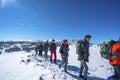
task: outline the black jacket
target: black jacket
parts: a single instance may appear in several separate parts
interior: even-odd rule
[[[59,50],[59,51],[61,55],[61,56],[65,58],[69,56],[68,54],[69,50],[69,45],[68,44],[66,45],[62,44]]]

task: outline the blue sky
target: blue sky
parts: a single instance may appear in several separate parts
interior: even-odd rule
[[[117,40],[120,36],[120,0],[0,0],[0,40],[38,40],[53,39],[51,38],[63,40],[64,39],[81,39],[83,38],[85,34],[91,34],[92,38],[91,42],[96,43],[100,43],[107,40],[113,39]]]

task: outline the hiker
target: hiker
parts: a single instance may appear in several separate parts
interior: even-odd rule
[[[119,41],[115,43],[116,42],[111,42],[111,46],[112,44],[110,52],[111,57],[109,61],[109,62],[113,67],[114,71],[114,75],[112,76],[114,80],[120,80],[120,39]]]
[[[103,57],[105,59],[109,60],[110,63],[113,67],[114,71],[114,75],[107,78],[109,79],[106,80],[111,80],[112,79],[116,80],[120,80],[120,40],[118,41],[110,40],[112,41],[108,41],[101,44],[100,49],[101,57]]]
[[[89,62],[89,42],[91,38],[91,35],[85,35],[84,40],[82,40],[78,41],[76,49],[78,49],[76,51],[78,52],[76,52],[78,55],[78,59],[81,63],[79,75],[79,77],[83,79],[83,80],[87,80],[88,67],[86,62]],[[83,75],[82,76],[82,74],[83,74]]]
[[[56,51],[57,47],[54,39],[53,38],[50,44],[49,51],[50,49],[50,61],[52,64],[52,57],[54,54],[54,62],[56,65]]]
[[[67,68],[68,58],[68,53],[69,49],[68,40],[64,39],[66,40],[63,40],[63,42],[61,46],[59,51],[61,55],[62,61],[60,65],[59,63],[59,67],[60,69],[62,65],[65,64],[64,67],[64,71],[67,72]]]
[[[104,43],[100,44],[100,53],[101,57],[103,57],[105,59],[109,60],[110,58],[110,52],[111,44],[110,46],[111,42],[112,41],[105,41],[107,42],[102,42]]]
[[[35,51],[35,55],[38,55],[39,50],[39,46],[37,45],[36,44]]]
[[[43,48],[42,41],[39,46],[39,56],[42,56]]]
[[[47,57],[49,45],[48,39],[44,44],[43,48],[44,50],[44,56],[47,60],[48,56]]]

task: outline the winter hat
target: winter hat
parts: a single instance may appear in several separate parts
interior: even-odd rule
[[[54,38],[53,40],[52,38],[52,42],[55,42]]]
[[[65,39],[64,38],[63,43],[65,43],[69,40]]]
[[[85,38],[91,38],[92,36],[88,34],[89,35],[85,35]]]

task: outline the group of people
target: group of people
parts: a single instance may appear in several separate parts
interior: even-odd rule
[[[44,56],[47,60],[48,56],[47,56],[49,45],[48,39],[44,44],[43,46],[42,42],[38,45],[35,47],[35,55],[42,56],[43,56],[43,50],[44,52]]]
[[[85,35],[84,39],[77,42],[76,47],[76,52],[78,55],[78,62],[79,60],[81,64],[80,68],[79,77],[83,79],[83,80],[87,80],[88,67],[87,62],[89,62],[89,43],[91,39],[92,36],[90,35]],[[117,57],[113,59],[114,58],[111,58],[109,59],[110,63],[113,67],[114,69],[114,74],[113,76],[114,80],[120,80],[120,40],[116,43],[112,44],[110,51],[111,56]],[[52,58],[54,54],[54,63],[57,64],[56,61],[56,54],[57,46],[55,40],[53,39],[50,43],[50,45],[48,41],[45,42],[43,46],[41,43],[38,47],[37,46],[35,50],[36,52],[36,56],[39,51],[39,54],[37,55],[42,56],[42,51],[46,52],[45,53],[45,58],[49,58],[47,57],[48,49],[50,52],[50,61],[52,64]],[[67,72],[67,67],[69,52],[69,47],[68,40],[66,39],[64,39],[60,47],[59,52],[61,55],[62,61],[59,65],[59,67],[60,69],[63,64],[64,66],[64,71]]]

